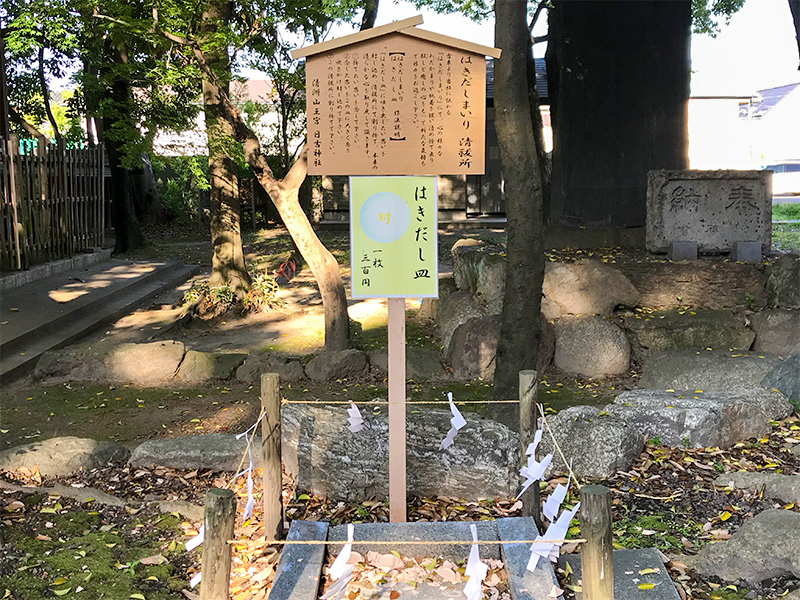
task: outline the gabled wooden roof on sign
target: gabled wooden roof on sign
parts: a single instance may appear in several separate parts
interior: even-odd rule
[[[477,44],[456,38],[415,28],[424,21],[420,14],[409,18],[369,29],[295,50],[290,53],[293,59],[307,57],[362,42],[393,33],[397,33],[485,56],[500,58],[501,50],[496,48]]]

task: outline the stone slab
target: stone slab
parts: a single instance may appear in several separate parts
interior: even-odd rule
[[[283,550],[270,591],[270,600],[317,600],[321,574],[327,546],[321,545],[286,545]],[[328,532],[328,523],[318,522],[295,520],[291,523],[287,540],[326,540]]]
[[[761,243],[756,241],[737,241],[734,246],[733,251],[733,260],[740,262],[753,262],[757,263],[763,260]]]
[[[399,523],[367,523],[355,524],[353,550],[364,555],[371,551],[387,554],[394,550],[404,556],[415,557],[440,556],[454,560],[467,560],[472,540],[470,525],[476,523],[479,540],[498,540],[498,531],[494,521],[478,521],[476,522],[421,522]],[[500,559],[500,545],[487,544],[479,546],[481,559]],[[347,525],[340,525],[330,528],[328,535],[328,541],[345,541],[347,536]],[[463,540],[464,544],[437,545],[429,543],[444,540]],[[357,543],[366,540],[387,541],[387,544],[372,544],[366,545]],[[341,550],[341,545],[329,545],[329,552],[336,554]],[[392,541],[411,541],[420,543],[398,545]]]
[[[539,560],[535,570],[531,572],[527,570],[527,564],[531,553],[529,544],[502,543],[501,549],[508,579],[508,585],[512,600],[540,600],[552,597],[551,593],[553,586],[557,586],[557,580],[551,562],[547,560]],[[519,540],[533,540],[539,534],[532,517],[510,517],[495,520],[499,539],[504,542]]]
[[[650,548],[632,550],[628,549],[614,550],[612,555],[614,579],[614,599],[619,600],[679,600],[680,596],[672,582],[657,550]],[[566,561],[571,567],[573,572],[569,577],[570,584],[574,585],[581,577],[581,557],[578,553],[566,556]],[[659,572],[645,575],[640,575],[638,571],[649,568],[658,568]],[[642,590],[637,587],[642,583],[653,583],[655,587]],[[580,600],[584,594],[578,591],[575,595],[576,600]]]
[[[674,241],[670,243],[668,254],[669,259],[673,261],[692,260],[697,260],[698,256],[698,245],[696,241]]]
[[[769,251],[771,242],[771,173],[766,171],[736,171],[656,170],[648,172],[647,213],[647,250],[657,253],[667,253],[671,241],[682,240],[697,241],[699,253],[729,252],[737,241],[758,241]]]

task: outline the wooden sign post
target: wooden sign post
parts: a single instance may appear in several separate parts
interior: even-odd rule
[[[351,277],[352,298],[388,298],[389,380],[389,487],[390,521],[406,521],[405,344],[405,298],[438,297],[437,199],[437,175],[484,174],[486,55],[499,58],[500,50],[415,28],[423,21],[421,15],[292,51],[292,58],[306,58],[306,82],[308,166],[309,175],[350,175]]]

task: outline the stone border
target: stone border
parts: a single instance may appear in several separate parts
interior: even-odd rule
[[[90,252],[78,254],[70,258],[53,261],[43,264],[33,266],[26,270],[11,273],[0,278],[0,290],[12,289],[74,269],[82,269],[104,261],[110,259],[112,249],[92,248]]]
[[[551,561],[540,561],[534,573],[526,571],[530,552],[528,544],[502,543],[518,540],[532,540],[539,534],[532,517],[510,517],[493,521],[461,522],[365,523],[355,525],[353,550],[363,554],[370,550],[385,553],[395,550],[407,556],[441,556],[465,560],[472,540],[469,525],[477,524],[479,540],[498,540],[498,545],[479,545],[482,558],[504,559],[512,600],[530,600],[548,598],[557,582]],[[317,600],[321,573],[326,551],[323,545],[291,545],[284,548],[270,593],[270,600]],[[345,541],[347,526],[342,524],[329,529],[326,523],[293,520],[287,539]],[[358,540],[419,540],[419,544],[397,546],[387,545],[358,545]],[[465,545],[426,545],[426,541],[465,539]],[[340,550],[340,545],[330,545],[330,551],[334,553]]]

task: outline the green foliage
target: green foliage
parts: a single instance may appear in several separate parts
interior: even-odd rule
[[[730,19],[744,4],[745,0],[692,0],[692,7],[693,29],[694,33],[707,34],[713,37],[719,32],[720,28],[719,20],[723,20],[726,26]]]
[[[169,212],[171,216],[179,221],[195,221],[199,220],[198,192],[210,189],[210,185],[208,181],[208,160],[206,156],[190,156],[188,157],[152,157],[151,162],[156,181],[156,187],[162,204]]]
[[[800,220],[800,203],[787,203],[783,204],[774,204],[772,207],[772,217],[773,221],[790,220]]]
[[[242,302],[238,303],[233,290],[229,284],[213,287],[206,282],[195,284],[184,294],[184,304],[195,304],[198,308],[198,314],[206,318],[217,316],[231,310],[240,310],[244,312],[266,312],[282,307],[284,302],[278,296],[279,286],[270,275],[263,273],[251,273],[251,283],[247,293]]]

